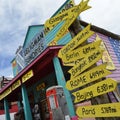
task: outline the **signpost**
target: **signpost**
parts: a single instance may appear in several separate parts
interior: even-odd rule
[[[109,92],[114,91],[117,85],[117,82],[114,80],[110,78],[105,79],[107,80],[102,81],[90,86],[90,87],[85,88],[81,90],[77,91],[73,93],[72,93],[75,97],[74,103],[77,103],[91,98],[104,94]]]
[[[99,79],[108,75],[112,73],[111,72],[107,70],[106,69],[106,64],[102,64],[102,65],[97,66],[90,70],[81,74],[78,76],[74,78],[71,78],[71,79],[67,81],[66,86],[66,87],[68,90],[72,90],[85,85]]]
[[[86,118],[90,118],[94,117],[92,118],[97,117],[120,117],[120,103],[108,103],[106,104],[96,105],[84,106],[78,107],[76,112],[79,117]]]

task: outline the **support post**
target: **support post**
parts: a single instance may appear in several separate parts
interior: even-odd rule
[[[71,117],[74,116],[75,116],[74,108],[71,97],[69,91],[65,88],[66,82],[63,72],[61,67],[60,62],[58,58],[59,57],[55,57],[54,56],[53,61],[54,66],[57,79],[58,85],[59,85],[63,86],[64,92],[65,95],[67,99],[66,99],[69,111]]]
[[[5,114],[5,118],[6,120],[10,120],[9,107],[9,106],[8,102],[6,98],[4,98],[4,106]]]
[[[32,115],[30,106],[28,98],[27,91],[25,85],[22,85],[21,88],[22,92],[22,96],[24,109],[25,120],[32,120]]]

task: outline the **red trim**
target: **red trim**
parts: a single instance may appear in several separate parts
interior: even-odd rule
[[[12,82],[9,82],[1,91],[0,89],[0,94],[2,94],[5,90],[11,86],[19,79],[21,80],[22,76],[25,74],[31,69],[33,70],[33,73],[35,73],[35,76],[33,76],[33,79],[36,75],[37,74],[39,74],[36,72],[40,71],[38,72],[40,73],[41,72],[45,74],[45,72],[43,72],[42,68],[46,66],[47,65],[48,67],[46,71],[48,74],[49,70],[48,68],[52,69],[51,68],[52,62],[52,58],[57,55],[57,54],[60,48],[61,50],[62,46],[49,46],[51,47],[47,47],[45,51],[44,49],[44,52],[39,55],[32,63],[27,66],[15,77],[10,81]],[[9,95],[8,94],[8,99],[11,100],[11,94],[15,92],[14,91],[17,91],[15,90]],[[32,83],[32,80],[30,80],[24,83],[27,85],[28,85],[27,83],[31,81]],[[19,88],[17,90],[20,90],[20,86]],[[15,97],[14,94],[13,96]],[[16,96],[17,98],[17,95]]]
[[[17,104],[15,104],[10,107],[12,108],[8,110],[10,111],[8,112],[13,113],[18,111],[18,107]],[[0,115],[5,114],[5,111],[4,110],[0,110]]]

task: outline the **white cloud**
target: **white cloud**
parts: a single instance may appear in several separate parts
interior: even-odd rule
[[[118,26],[120,19],[120,12],[119,7],[120,1],[118,0],[113,0],[115,1],[111,0],[90,0],[90,3],[89,3],[92,7],[92,8],[88,10],[81,14],[81,18],[86,21],[95,25],[103,28],[109,31],[113,32],[117,34],[120,34],[120,27]]]
[[[10,66],[11,67],[7,67],[1,70],[0,68],[0,76],[13,77],[12,67]]]
[[[14,56],[18,46],[23,44],[27,30],[29,25],[38,24],[44,24],[46,20],[50,18],[54,13],[65,1],[65,0],[52,1],[48,0],[10,0],[4,1],[6,0],[1,0],[0,3],[0,56],[2,53],[2,57],[11,56],[15,57]],[[92,8],[82,13],[81,14],[81,18],[85,21],[89,23],[91,23],[99,27],[101,27],[115,33],[120,34],[120,28],[119,24],[120,18],[120,12],[119,7],[120,1],[118,0],[90,0],[89,5],[93,6],[92,7]],[[2,73],[11,74],[11,65],[9,68],[5,68],[2,72]],[[80,3],[81,0],[75,0],[75,2],[76,4]],[[0,71],[1,73],[1,68]]]

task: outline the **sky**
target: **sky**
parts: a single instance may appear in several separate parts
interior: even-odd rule
[[[20,45],[23,45],[28,28],[28,26],[33,25],[37,25],[44,24],[46,20],[50,18],[55,12],[65,1],[65,0],[16,0],[0,0],[0,76],[12,77],[13,76],[11,62],[15,56],[15,53],[17,49]],[[114,33],[120,35],[120,27],[119,23],[120,19],[120,11],[119,7],[120,3],[120,0],[90,0],[88,4],[93,7],[92,8],[80,14],[82,20],[97,26]],[[76,5],[80,3],[82,1],[80,0],[74,0]]]

